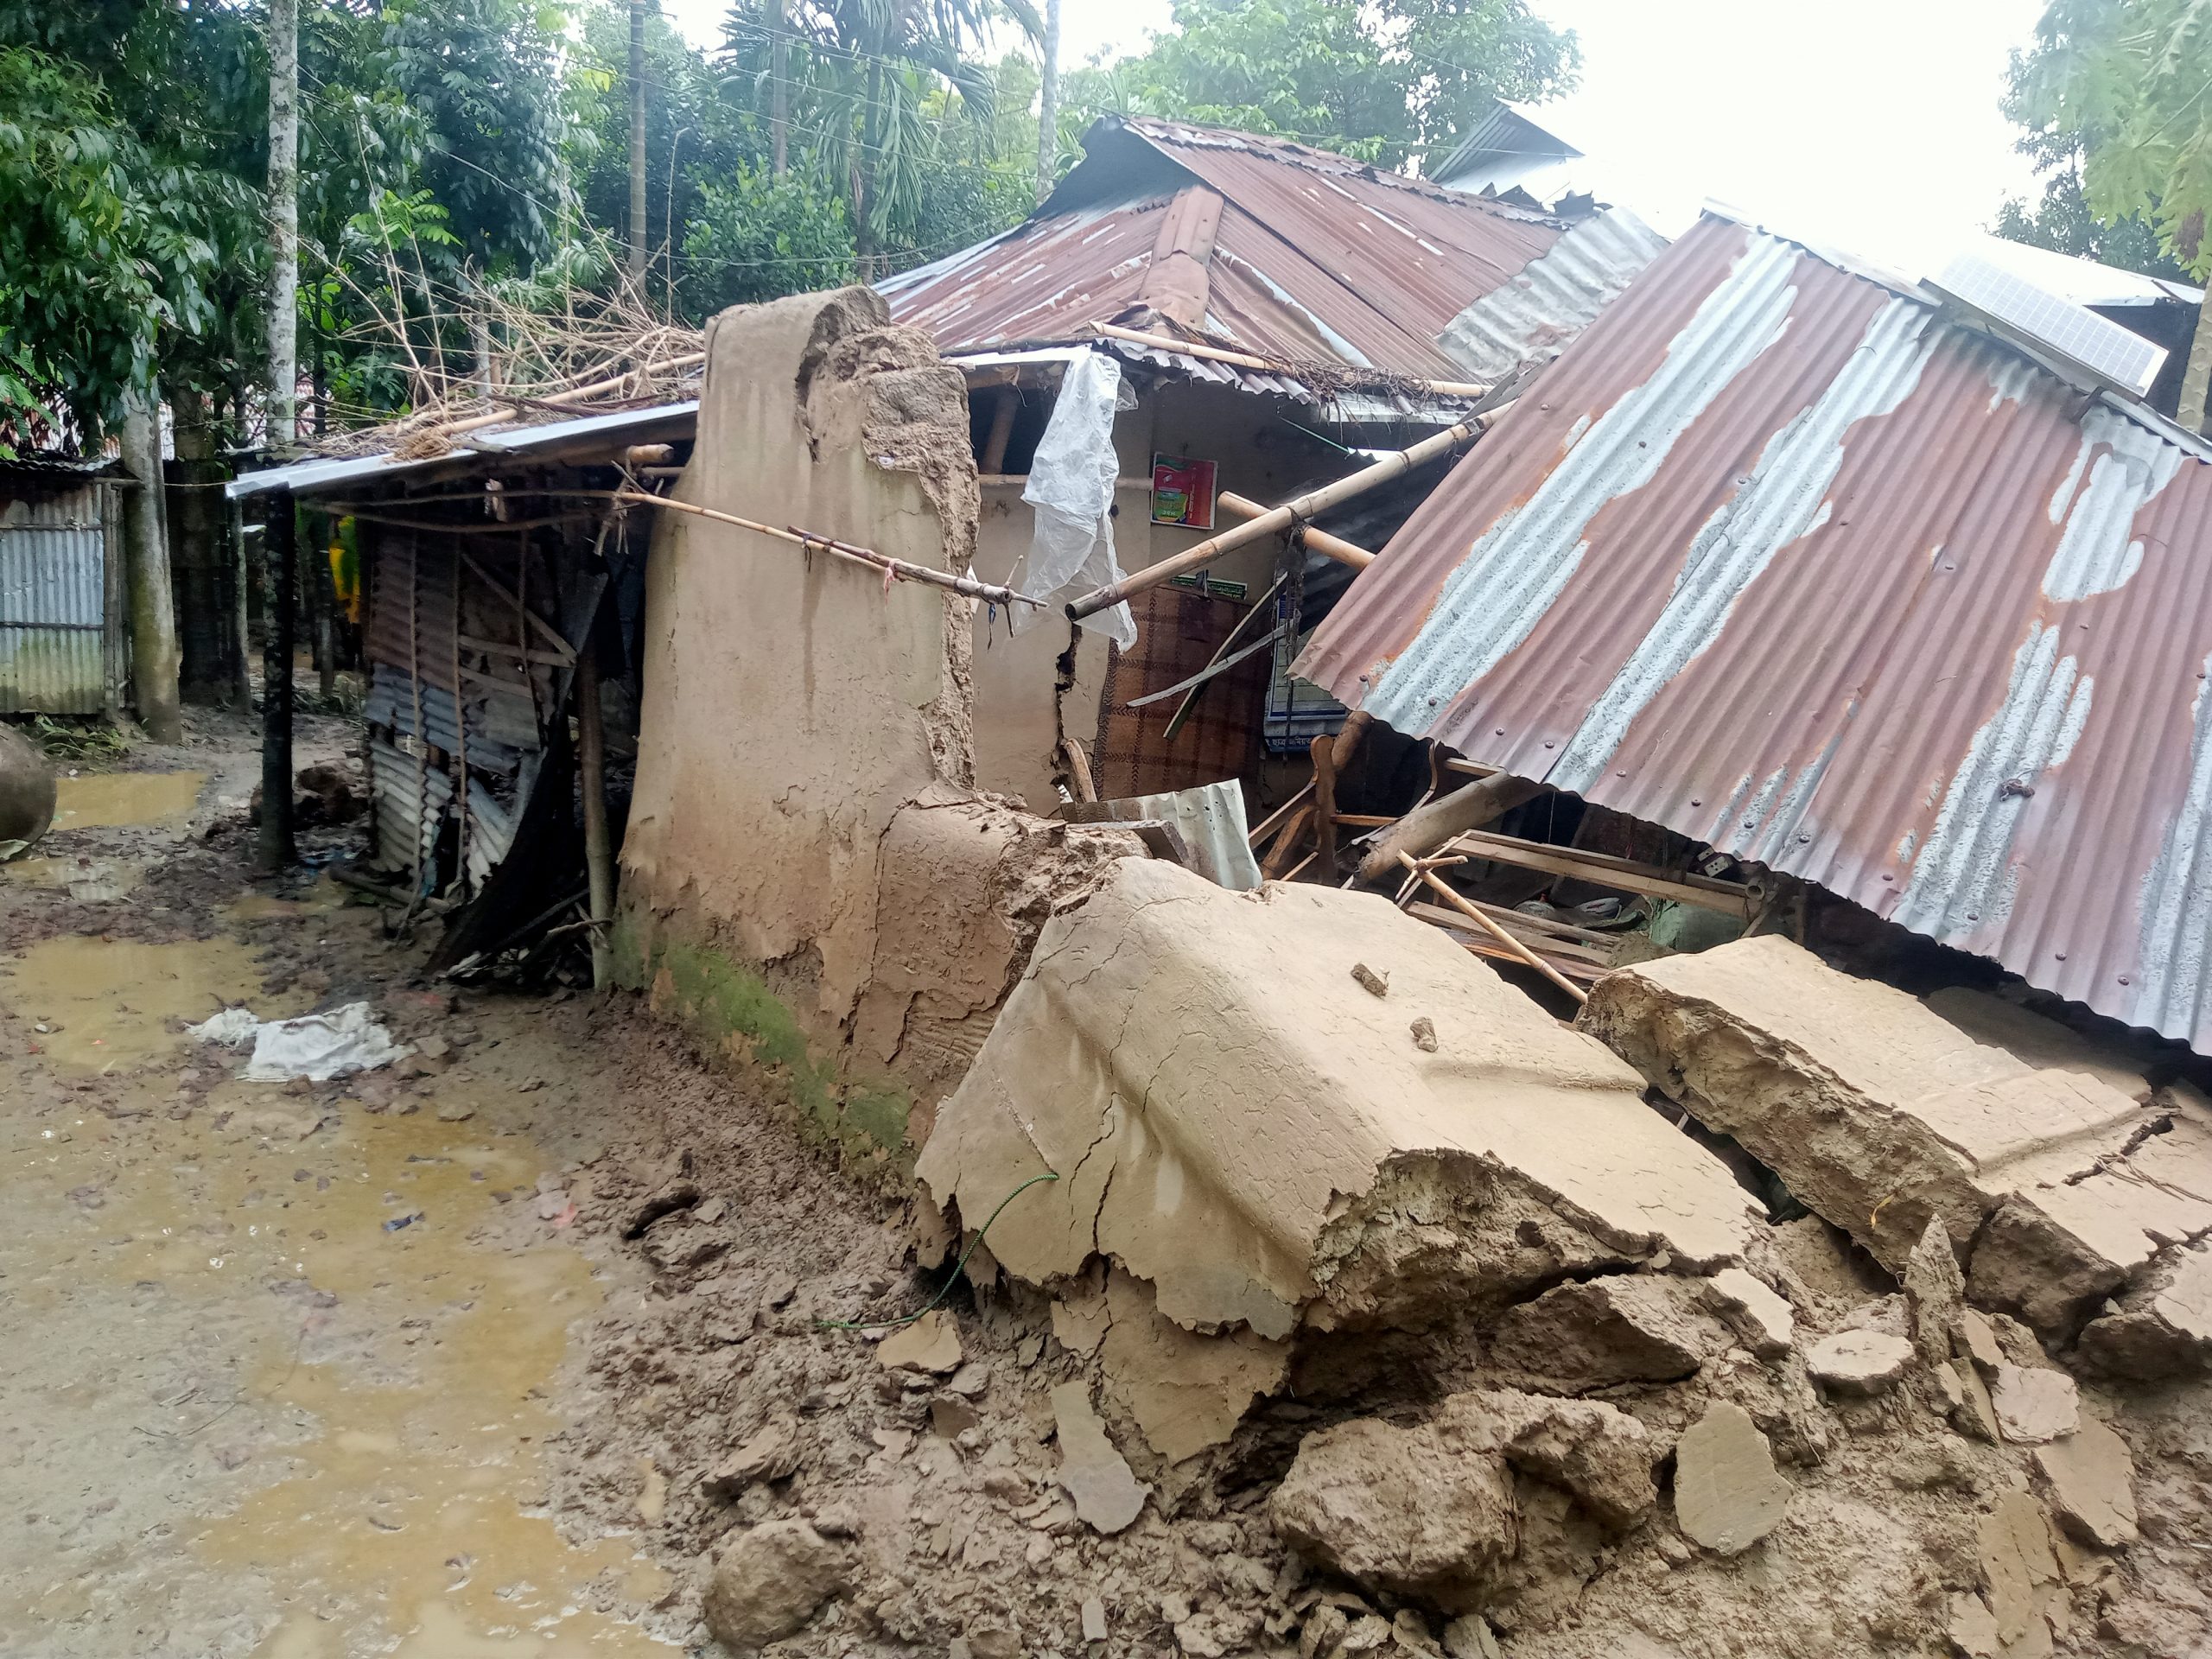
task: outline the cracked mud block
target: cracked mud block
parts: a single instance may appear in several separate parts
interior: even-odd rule
[[[1299,1329],[1420,1328],[1464,1311],[1497,1310],[1569,1274],[1633,1267],[1663,1251],[1687,1272],[1735,1263],[1755,1224],[1749,1199],[1720,1164],[1642,1103],[1640,1078],[1598,1044],[1561,1027],[1485,965],[1374,895],[1288,887],[1233,894],[1166,862],[1124,861],[1091,898],[1047,922],[1030,965],[959,1090],[942,1108],[917,1170],[939,1203],[954,1200],[971,1227],[1024,1180],[1050,1170],[1061,1179],[1024,1193],[991,1230],[990,1249],[1005,1269],[1036,1285],[1061,1285],[1103,1255],[1154,1286],[1160,1314],[1192,1331],[1236,1329],[1278,1341]],[[1366,995],[1350,977],[1355,962],[1389,979],[1388,1000]],[[1408,1019],[1433,1021],[1435,1052],[1406,1041]]]
[[[1658,1274],[1610,1277],[1563,1285],[1509,1310],[1494,1328],[1486,1356],[1491,1364],[1546,1390],[1577,1393],[1630,1382],[1669,1382],[1696,1373],[1705,1356],[1726,1350],[1730,1338],[1716,1319],[1700,1307],[1704,1286]]]
[[[1448,1612],[1465,1612],[1531,1588],[1529,1580],[1554,1573],[1567,1554],[1560,1547],[1594,1526],[1603,1535],[1631,1528],[1653,1509],[1657,1499],[1650,1471],[1656,1447],[1640,1422],[1607,1404],[1545,1398],[1513,1390],[1483,1390],[1448,1396],[1427,1422],[1406,1428],[1370,1418],[1357,1419],[1309,1434],[1270,1504],[1276,1528],[1305,1554],[1374,1590],[1421,1599]]]
[[[2036,1468],[2062,1528],[2080,1543],[2107,1550],[2127,1547],[2137,1540],[2139,1518],[2133,1487],[2135,1469],[2127,1445],[2115,1432],[2094,1418],[2083,1417],[2075,1433],[2036,1450]]]
[[[1694,1541],[1722,1555],[1735,1555],[1751,1547],[1780,1524],[1795,1488],[1777,1471],[1770,1443],[1745,1409],[1732,1402],[1718,1402],[1681,1435],[1675,1450],[1675,1503],[1678,1524]]]
[[[2212,1370],[2212,1254],[2201,1246],[2169,1252],[2141,1281],[2084,1329],[2076,1352],[2092,1368],[2116,1376],[2156,1380]]]
[[[1982,1044],[1903,991],[1837,972],[1787,940],[1766,936],[1623,970],[1599,982],[1577,1024],[1606,1042],[1660,1088],[1774,1169],[1797,1198],[1859,1241],[1891,1270],[1902,1272],[1930,1219],[1940,1219],[1966,1261],[1967,1286],[1975,1302],[2016,1313],[2047,1338],[2069,1341],[2108,1295],[2151,1278],[2166,1253],[2212,1230],[2212,1113],[2170,1090],[2150,1106],[2089,1072],[2036,1068],[2005,1049]]]

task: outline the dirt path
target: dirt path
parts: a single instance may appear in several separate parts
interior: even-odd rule
[[[464,1007],[404,986],[418,952],[386,944],[373,912],[349,906],[327,885],[257,889],[243,874],[242,804],[254,760],[240,734],[217,732],[195,749],[135,757],[144,771],[65,779],[59,827],[33,861],[0,873],[0,1138],[10,1200],[0,1238],[0,1648],[20,1656],[270,1656],[308,1659],[391,1651],[415,1659],[667,1654],[668,1577],[620,1533],[572,1543],[556,1525],[547,1497],[571,1332],[636,1270],[585,1240],[568,1192],[598,1152],[606,1090],[541,1004],[497,998]],[[176,1027],[232,1001],[282,1014],[365,995],[406,1032],[436,1030],[453,1046],[442,1075],[290,1089],[235,1081],[232,1056],[193,1046]]]

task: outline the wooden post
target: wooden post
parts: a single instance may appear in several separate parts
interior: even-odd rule
[[[1552,787],[1499,773],[1474,782],[1414,809],[1375,841],[1361,863],[1359,877],[1370,884],[1395,874],[1401,855],[1426,855],[1459,834],[1492,822]]]
[[[987,435],[979,469],[983,474],[995,475],[1002,473],[1006,456],[1020,400],[1020,390],[1011,385],[1000,390],[994,404],[991,424]]]
[[[1301,524],[1292,527],[1288,537],[1295,543],[1357,570],[1374,562],[1376,554],[1313,525]],[[1259,518],[1268,511],[1264,505],[1233,493],[1224,491],[1217,493],[1217,505],[1236,517],[1244,519]]]
[[[232,502],[229,517],[232,605],[230,679],[233,705],[243,713],[251,710],[251,687],[249,635],[251,597],[252,591],[252,566],[248,554],[243,502]]]
[[[336,666],[335,590],[328,550],[337,525],[334,516],[317,512],[310,521],[319,528],[307,549],[310,614],[314,629],[314,662],[318,676],[318,691],[326,712],[334,694]]]
[[[1313,772],[1317,851],[1323,880],[1333,883],[1338,880],[1334,752],[1336,739],[1325,733],[1312,739],[1309,749]]]
[[[578,652],[575,672],[579,766],[589,895],[590,938],[594,987],[604,988],[613,982],[613,957],[610,933],[616,893],[605,788],[604,734],[595,640],[588,629]]]
[[[293,658],[295,643],[296,510],[291,492],[280,489],[270,496],[264,536],[264,569],[267,586],[264,610],[263,772],[263,799],[257,847],[259,866],[265,874],[279,874],[293,858],[292,789]]]

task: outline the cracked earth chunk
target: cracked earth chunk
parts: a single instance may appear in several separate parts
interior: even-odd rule
[[[1900,1337],[1878,1331],[1854,1329],[1823,1337],[1812,1344],[1807,1353],[1807,1368],[1814,1378],[1839,1393],[1866,1397],[1885,1392],[1901,1378],[1915,1353],[1913,1344]]]
[[[1150,1287],[1116,1268],[1109,1276],[1105,1295],[1109,1318],[1103,1338],[1103,1362],[1109,1388],[1129,1410],[1154,1452],[1175,1463],[1229,1440],[1253,1399],[1274,1392],[1288,1370],[1289,1344],[1268,1340],[1246,1328],[1212,1336],[1189,1332],[1159,1313]]]
[[[911,1369],[941,1375],[951,1374],[962,1365],[963,1350],[957,1329],[951,1315],[932,1309],[886,1338],[877,1347],[877,1359],[887,1369]]]
[[[1727,1268],[1712,1276],[1706,1287],[1706,1304],[1727,1325],[1751,1351],[1761,1358],[1778,1358],[1789,1353],[1795,1338],[1794,1313],[1789,1302],[1779,1294],[1742,1268]]]
[[[742,1533],[727,1545],[715,1562],[702,1602],[705,1619],[715,1637],[736,1653],[747,1654],[799,1631],[823,1602],[845,1588],[849,1567],[847,1550],[823,1538],[804,1521],[788,1519],[766,1522]]]
[[[1908,1260],[1903,1279],[1914,1349],[1923,1364],[1934,1367],[1948,1363],[1959,1350],[1966,1313],[1964,1279],[1949,1235],[1940,1218],[1931,1218]]]
[[[1650,1472],[1656,1448],[1639,1421],[1603,1402],[1565,1400],[1510,1390],[1483,1390],[1448,1397],[1435,1420],[1446,1433],[1459,1435],[1461,1443],[1500,1451],[1511,1468],[1569,1491],[1609,1530],[1623,1530],[1636,1524],[1656,1506],[1657,1493]]]
[[[1997,1653],[2005,1659],[2038,1659],[2053,1652],[2050,1619],[2067,1599],[2047,1516],[2040,1503],[2028,1492],[2015,1490],[1999,1498],[1993,1511],[1980,1521],[1978,1535],[1980,1560],[1988,1586],[1988,1608],[1993,1616]]]
[[[786,1478],[797,1470],[799,1455],[799,1428],[796,1417],[785,1412],[770,1419],[763,1427],[712,1470],[702,1483],[709,1494],[725,1498],[734,1497],[749,1484]]]
[[[2109,1374],[2152,1381],[2197,1373],[2212,1367],[2212,1251],[2192,1247],[2170,1251],[2138,1287],[2121,1298],[2117,1310],[2092,1320],[2083,1330],[2077,1351],[2083,1362]]]
[[[1089,1382],[1079,1379],[1056,1387],[1051,1393],[1061,1453],[1060,1481],[1074,1503],[1077,1516],[1098,1532],[1110,1535],[1123,1530],[1135,1521],[1151,1489],[1136,1479],[1091,1406]]]
[[[2024,1368],[2007,1363],[2000,1366],[1989,1392],[2003,1438],[2016,1444],[2040,1444],[2075,1433],[2080,1421],[2078,1389],[2073,1378],[2062,1371],[2041,1368]]]
[[[1776,1471],[1769,1442],[1745,1410],[1731,1402],[1719,1402],[1684,1433],[1677,1445],[1675,1498],[1677,1521],[1684,1533],[1698,1544],[1724,1555],[1739,1554],[1778,1526],[1795,1488]]]
[[[1687,1377],[1697,1371],[1703,1355],[1726,1345],[1711,1320],[1692,1306],[1696,1292],[1682,1282],[1662,1275],[1613,1276],[1560,1286],[1510,1310],[1498,1321],[1486,1354],[1492,1365],[1539,1381],[1542,1386],[1572,1393],[1632,1381],[1662,1382]]]
[[[1497,1454],[1446,1448],[1440,1437],[1427,1429],[1402,1429],[1374,1419],[1357,1419],[1308,1434],[1269,1506],[1277,1530],[1306,1556],[1374,1591],[1417,1598],[1450,1612],[1471,1611],[1484,1600],[1519,1545],[1511,1480],[1503,1459]]]
[[[1974,1245],[1965,1278],[1974,1300],[2018,1313],[2043,1335],[2065,1338],[2104,1295],[2143,1274],[2166,1243],[2212,1230],[2212,1116],[2145,1105],[2089,1073],[2036,1068],[2003,1049],[1983,1046],[1901,990],[1837,972],[1785,938],[1764,936],[1621,970],[1598,982],[1579,1020],[1713,1128],[1731,1134],[1817,1214],[1849,1231],[1892,1272],[1902,1272],[1930,1219],[1941,1219],[1953,1240]]]
[[[2107,1549],[2118,1549],[2134,1542],[2138,1535],[2138,1514],[2134,1497],[2133,1459],[2126,1442],[2107,1425],[2085,1415],[2075,1433],[2036,1449],[2035,1460],[2063,1529],[2079,1541]]]
[[[1272,1339],[1301,1324],[1334,1328],[1416,1327],[1470,1304],[1499,1309],[1568,1273],[1629,1266],[1663,1249],[1692,1271],[1738,1261],[1753,1224],[1748,1198],[1720,1163],[1643,1105],[1641,1080],[1599,1045],[1562,1027],[1488,966],[1374,894],[1285,886],[1234,894],[1166,861],[1127,860],[1090,898],[1046,923],[1031,963],[959,1089],[943,1107],[917,1167],[935,1198],[983,1216],[1021,1181],[1052,1168],[1063,1179],[1026,1192],[992,1229],[991,1249],[1008,1272],[1037,1285],[1071,1278],[1102,1253],[1155,1286],[1161,1313],[1186,1327],[1247,1326]],[[1427,1010],[1440,1040],[1434,1055],[1407,1041],[1407,1009]],[[1346,994],[1354,962],[1389,980],[1388,999]]]

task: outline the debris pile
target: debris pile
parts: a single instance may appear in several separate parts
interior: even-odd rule
[[[1283,886],[1232,894],[1163,861],[1130,860],[1046,924],[1029,967],[925,1145],[912,1219],[876,1224],[825,1172],[815,1185],[704,1110],[661,1120],[692,1154],[647,1186],[594,1194],[589,1223],[633,1230],[654,1290],[617,1313],[596,1365],[606,1406],[577,1433],[572,1503],[636,1524],[643,1457],[655,1471],[656,1542],[701,1562],[702,1616],[733,1652],[1000,1654],[1405,1655],[1551,1659],[2197,1653],[2212,1631],[2185,1535],[2202,1526],[2212,1421],[2184,1346],[2202,1107],[2175,1086],[2128,1091],[2125,1071],[2060,1071],[1974,1041],[1923,1002],[1832,974],[1792,947],[1761,938],[1607,976],[1570,1029],[1446,939],[1371,896]],[[869,1331],[934,1293],[966,1240],[966,1285],[918,1319]],[[1752,1195],[1777,1178],[1813,1216],[1770,1223]],[[2073,1289],[2089,1249],[2108,1264],[2095,1291]],[[2126,1182],[2141,1197],[2120,1212],[2101,1184]],[[718,1249],[668,1247],[703,1229]],[[738,1243],[790,1235],[789,1254]]]

